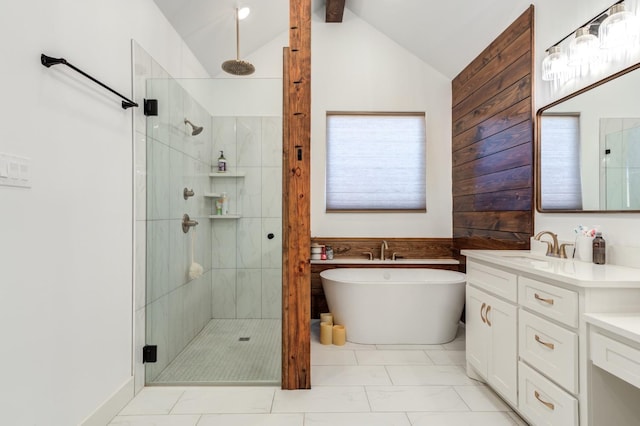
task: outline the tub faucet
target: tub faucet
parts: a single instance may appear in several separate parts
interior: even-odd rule
[[[380,259],[384,261],[385,259],[385,250],[387,250],[389,248],[386,240],[383,240],[381,245],[380,254]]]
[[[550,231],[542,231],[535,235],[534,239],[543,242],[547,244],[547,248],[546,255],[553,257],[560,257],[560,249],[558,245],[558,240],[556,234]],[[552,242],[541,240],[541,238],[544,234],[551,236]]]

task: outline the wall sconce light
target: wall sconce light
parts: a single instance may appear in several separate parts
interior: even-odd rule
[[[601,47],[608,50],[609,56],[613,56],[613,60],[617,59],[629,53],[637,46],[640,39],[640,24],[637,17],[631,11],[625,11],[624,4],[620,3],[612,6],[608,12],[608,16],[601,24],[599,30],[599,35]]]
[[[547,81],[566,81],[569,77],[569,73],[568,56],[562,49],[560,46],[552,46],[547,51],[547,56],[543,59],[542,66],[542,80]]]
[[[556,43],[547,50],[547,54],[542,62],[542,80],[550,81],[555,85],[561,84],[575,77],[583,77],[595,70],[605,63],[624,59],[640,50],[640,20],[632,12],[625,10],[624,0],[620,0]],[[572,36],[566,51],[560,44]]]
[[[569,61],[569,66],[574,68],[575,74],[579,76],[586,75],[592,66],[597,65],[600,59],[600,42],[597,36],[590,32],[590,25],[580,28],[575,33],[575,37],[572,38],[569,44],[569,51],[568,55]]]

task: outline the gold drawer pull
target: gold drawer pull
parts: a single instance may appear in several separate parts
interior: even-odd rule
[[[538,391],[534,391],[534,395],[536,399],[548,408],[552,410],[556,409],[555,408],[554,404],[546,401],[542,400]]]
[[[483,317],[483,312],[487,305],[485,304],[487,303],[482,303],[482,305],[480,311],[481,321],[482,319],[483,323],[486,323],[486,320],[484,316]]]
[[[554,350],[554,345],[555,344],[542,341],[540,337],[537,335],[535,335],[535,341],[547,347],[552,350]]]
[[[491,306],[489,305],[488,304],[485,314],[486,321],[488,325],[489,326],[491,327],[492,325],[489,319],[488,314],[489,316],[489,311],[491,310]]]
[[[554,299],[548,299],[542,298],[539,294],[535,293],[534,295],[535,299],[548,304],[553,305],[554,305]]]

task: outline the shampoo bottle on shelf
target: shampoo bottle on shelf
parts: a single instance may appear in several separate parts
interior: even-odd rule
[[[596,232],[596,235],[592,242],[593,246],[593,264],[605,264],[606,260],[606,245],[605,241],[602,237],[602,232]]]
[[[229,207],[229,201],[226,192],[222,192],[221,195],[220,199],[221,205],[221,214],[223,215],[227,215],[229,214],[229,210],[228,205]]]
[[[227,170],[227,162],[226,157],[225,159],[222,149],[220,152],[220,155],[218,159],[218,172],[226,172]]]

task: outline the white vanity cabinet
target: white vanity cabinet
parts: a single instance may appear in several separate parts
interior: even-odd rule
[[[466,334],[467,372],[470,377],[483,380],[517,411],[530,425],[575,426],[599,426],[605,416],[601,415],[603,404],[597,407],[591,400],[597,393],[592,384],[597,377],[589,354],[591,349],[594,361],[602,363],[602,343],[596,336],[590,348],[585,313],[640,312],[640,269],[609,265],[597,265],[573,260],[537,257],[527,251],[463,250],[462,254],[467,256]],[[640,365],[640,358],[629,364]],[[635,403],[640,407],[640,399]]]
[[[472,262],[468,262],[467,267],[466,312],[466,344],[467,362],[481,378],[491,385],[502,397],[513,405],[517,404],[517,307],[515,303],[515,292],[510,289],[515,285],[516,275]]]

